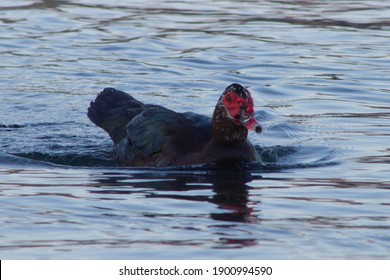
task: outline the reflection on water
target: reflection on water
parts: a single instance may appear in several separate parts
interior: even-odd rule
[[[211,213],[211,217],[216,220],[242,222],[248,222],[251,218],[250,214],[252,209],[247,206],[248,200],[248,188],[246,183],[252,181],[253,177],[249,171],[233,169],[231,170],[222,169],[220,170],[216,170],[196,172],[181,173],[161,172],[156,175],[147,173],[134,174],[129,177],[123,176],[116,176],[110,177],[110,173],[105,174],[107,178],[98,179],[102,189],[90,191],[93,193],[114,194],[131,194],[139,189],[143,190],[155,187],[155,191],[172,191],[172,194],[160,193],[156,193],[146,196],[146,198],[156,198],[179,199],[194,201],[213,203],[221,210],[226,210],[230,213]],[[211,198],[208,191],[202,195],[186,195],[181,192],[201,191],[202,190],[212,190],[213,194]],[[113,186],[117,186],[114,190],[105,188],[106,185]],[[125,189],[131,185],[131,191]]]
[[[123,1],[119,4],[91,0],[78,3],[71,1],[3,1],[0,5],[0,53],[1,57],[0,70],[0,196],[1,258],[25,259],[123,259],[268,258],[272,259],[389,258],[389,128],[389,15],[390,5],[385,1],[337,2],[333,1],[216,1]],[[113,147],[107,135],[90,123],[86,116],[86,108],[102,88],[110,86],[129,92],[142,101],[162,105],[177,111],[190,111],[210,116],[221,91],[232,82],[242,83],[250,88],[256,107],[256,116],[264,125],[263,134],[249,136],[262,160],[252,165],[231,167],[201,166],[161,169],[119,169],[113,159]]]
[[[22,254],[36,258],[52,258],[53,254],[59,258],[153,258],[157,255],[162,258],[175,258],[176,254],[186,251],[185,258],[241,258],[243,249],[247,258],[359,258],[363,257],[380,258],[387,256],[389,240],[387,232],[390,228],[390,219],[386,213],[389,203],[385,193],[390,189],[387,183],[354,181],[326,176],[319,178],[298,178],[288,173],[267,173],[260,175],[254,171],[231,169],[163,169],[159,170],[95,169],[67,169],[59,168],[33,169],[26,167],[0,171],[2,189],[5,194],[1,196],[3,224],[3,232],[13,232],[10,236],[1,236],[9,241],[1,247],[3,252],[12,259]],[[334,167],[323,167],[320,172],[334,174],[338,169]],[[41,234],[32,236],[24,234],[26,227]]]

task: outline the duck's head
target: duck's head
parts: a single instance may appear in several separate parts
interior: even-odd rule
[[[255,131],[257,133],[262,133],[262,127],[259,123],[254,116],[254,107],[253,100],[249,91],[244,87],[239,84],[234,83],[227,87],[224,92],[223,92],[219,101],[221,107],[221,104],[226,111],[227,117],[231,119],[235,125],[240,126],[244,126],[246,129]]]

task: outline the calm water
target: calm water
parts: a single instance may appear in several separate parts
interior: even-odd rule
[[[386,1],[243,1],[123,1],[119,5],[97,0],[73,1],[7,1],[0,5],[0,259],[345,259],[390,259],[390,4]],[[86,110],[90,102],[101,89],[110,86],[132,93],[140,100],[163,105],[178,111],[190,111],[210,115],[221,92],[233,81],[250,87],[259,117],[265,128],[261,135],[250,134],[250,138],[261,154],[262,163],[228,169],[209,166],[162,169],[128,169],[115,167],[113,148],[107,135],[87,120]]]

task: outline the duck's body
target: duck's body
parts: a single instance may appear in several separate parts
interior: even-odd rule
[[[253,117],[253,104],[249,91],[237,84],[232,84],[223,93],[216,106],[212,119],[193,113],[178,113],[161,106],[144,104],[125,93],[111,88],[104,89],[91,104],[88,110],[88,116],[92,122],[106,131],[110,136],[116,146],[116,154],[118,162],[124,166],[155,166],[159,167],[187,165],[209,163],[226,163],[251,162],[256,160],[255,150],[247,139],[248,128],[261,132],[261,127]]]

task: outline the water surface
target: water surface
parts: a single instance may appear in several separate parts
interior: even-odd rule
[[[390,141],[390,46],[390,5],[385,1],[198,1],[123,1],[119,4],[100,1],[3,1],[0,5],[0,241],[0,257],[5,259],[390,259]],[[113,159],[113,148],[107,135],[87,120],[86,109],[99,91],[108,86],[127,91],[143,102],[160,104],[174,110],[211,115],[218,97],[225,87],[234,81],[249,87],[254,99],[257,117],[265,127],[262,134],[249,136],[259,151],[262,161],[256,164],[231,168],[210,166],[183,167],[160,169],[141,169],[119,168]]]

